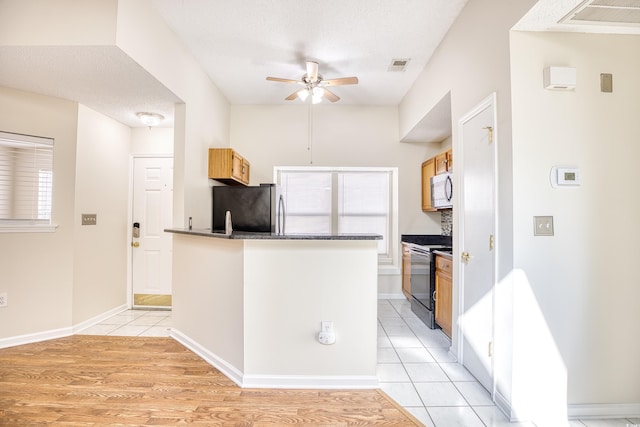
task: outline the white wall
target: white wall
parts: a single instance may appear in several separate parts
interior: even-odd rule
[[[333,104],[322,104],[313,106],[311,140],[309,136],[309,105],[297,103],[285,106],[232,106],[231,111],[231,146],[251,162],[251,186],[273,181],[273,166],[306,166],[310,165],[317,166],[380,166],[399,167],[399,234],[441,234],[440,213],[424,213],[421,209],[421,162],[444,149],[441,144],[420,144],[400,143],[398,136],[398,109],[393,106],[356,106]],[[379,293],[401,296],[400,273],[398,269],[391,275],[379,276]]]
[[[49,0],[2,0],[0,6],[0,44],[8,46],[36,46],[77,45],[97,46],[114,44],[116,32],[114,24],[118,5],[117,0],[57,0],[53,3]]]
[[[640,91],[640,58],[632,53],[640,51],[640,37],[633,36],[539,33],[514,33],[512,37],[514,204],[514,269],[521,272],[517,287],[531,295],[527,303],[536,305],[546,324],[533,325],[530,329],[546,329],[559,354],[559,363],[565,366],[567,377],[567,398],[569,404],[635,404],[636,411],[640,410],[640,363],[640,343],[637,338],[640,312],[637,307],[640,300],[640,274],[636,268],[640,230],[639,170],[637,164],[640,154],[638,119]],[[571,93],[543,90],[542,78],[543,68],[550,65],[572,66],[577,69],[577,89]],[[549,183],[550,168],[555,165],[578,166],[582,173],[582,186],[571,189],[552,189]],[[532,219],[533,215],[554,215],[555,237],[532,237]],[[613,73],[613,93],[600,93],[600,73]],[[532,308],[515,306],[514,311],[518,313]],[[533,369],[525,364],[517,370]]]
[[[128,225],[127,221],[129,173],[129,156],[131,133],[130,128],[80,104],[78,114],[78,126],[76,160],[75,206],[73,222],[75,230],[74,245],[73,312],[73,324],[77,324],[126,303]],[[81,226],[81,216],[84,212],[97,214],[97,224],[93,226]]]
[[[131,154],[150,154],[165,155],[173,153],[174,145],[174,128],[163,128],[155,127],[151,128],[145,127],[131,128]]]
[[[54,138],[54,150],[52,223],[59,225],[55,233],[0,233],[0,292],[7,292],[9,306],[0,310],[0,339],[71,326],[74,265],[73,255],[75,232],[74,223],[76,151],[76,141],[78,104],[68,101],[0,87],[0,127],[2,131]]]
[[[127,157],[118,163],[131,139],[129,129],[82,107],[78,121],[78,104],[22,92],[1,89],[1,128],[5,131],[55,137],[53,220],[60,225],[56,232],[46,235],[24,234],[2,235],[0,244],[8,255],[0,261],[4,265],[0,290],[9,293],[10,308],[0,310],[0,338],[64,328],[99,315],[123,303],[126,291],[126,259],[123,254],[126,247],[127,215],[123,203],[127,196]],[[210,222],[210,194],[207,173],[207,147],[229,145],[229,106],[227,101],[153,9],[149,1],[90,0],[83,2],[64,0],[53,2],[38,0],[22,1],[9,0],[0,2],[0,43],[15,46],[66,45],[112,45],[121,49],[186,103],[176,105],[175,131],[153,131],[162,138],[163,154],[175,152],[175,222],[183,227],[185,211],[194,218],[194,227],[206,227]],[[98,213],[98,227],[80,229],[78,213]],[[150,149],[149,140],[136,131],[134,151]],[[32,253],[38,263],[34,269],[24,266]],[[95,187],[106,193],[99,199],[95,197]],[[76,189],[76,153],[78,157],[78,185]],[[175,141],[173,149],[168,149],[169,140]],[[174,132],[172,138],[165,132]]]
[[[498,281],[511,277],[513,241],[512,222],[513,190],[512,186],[513,176],[511,157],[511,107],[510,56],[509,33],[514,24],[535,4],[536,0],[518,0],[505,2],[497,0],[474,0],[467,3],[420,76],[403,100],[399,107],[399,127],[401,137],[406,135],[442,98],[447,92],[451,92],[452,141],[454,152],[454,182],[458,183],[460,162],[455,162],[456,152],[460,152],[458,137],[458,120],[494,91],[497,96],[497,123],[496,138],[498,142],[498,225],[496,245],[498,252]],[[514,332],[510,329],[512,320],[510,286],[500,286],[496,294],[496,315],[501,327],[496,333],[494,355],[494,363],[498,392],[509,402],[511,398],[511,362],[512,358],[510,342]],[[454,200],[453,228],[454,240],[454,259],[459,259],[460,248],[457,242],[460,209],[458,200]],[[459,272],[454,268],[453,283],[453,319],[458,317]],[[455,327],[453,333],[453,351],[457,352],[458,333]],[[499,345],[507,341],[507,345]]]
[[[211,199],[207,174],[207,148],[229,146],[229,103],[157,13],[148,0],[130,1],[118,0],[116,45],[180,98],[185,103],[176,105],[175,113],[174,160],[174,224],[179,227],[187,227],[186,219],[193,216],[193,227],[205,228],[211,223]]]

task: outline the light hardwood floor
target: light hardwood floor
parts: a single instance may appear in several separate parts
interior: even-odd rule
[[[69,337],[0,350],[0,425],[22,426],[167,425],[189,424],[215,426],[271,426],[295,424],[313,426],[376,426],[380,425],[419,426],[419,422],[379,390],[310,390],[242,389],[196,355],[171,338],[124,337],[77,335]]]

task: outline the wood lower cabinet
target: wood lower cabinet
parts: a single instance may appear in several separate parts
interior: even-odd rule
[[[422,169],[421,173],[422,179],[422,210],[426,212],[429,211],[436,211],[436,209],[432,207],[431,200],[431,179],[435,174],[435,158],[431,158],[422,163]]]
[[[208,162],[208,177],[230,185],[248,185],[250,177],[250,165],[248,161],[234,150],[229,148],[210,148]]]
[[[436,264],[435,287],[436,296],[435,309],[435,321],[442,329],[447,336],[451,337],[452,325],[452,260],[437,254],[435,260]]]
[[[403,242],[402,247],[402,290],[407,299],[411,299],[411,258],[410,249]]]

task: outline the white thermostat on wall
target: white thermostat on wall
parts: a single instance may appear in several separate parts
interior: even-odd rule
[[[554,166],[551,170],[550,176],[551,180],[551,184],[553,188],[569,186],[572,187],[579,186],[581,182],[580,172],[579,168],[571,167],[564,167]]]

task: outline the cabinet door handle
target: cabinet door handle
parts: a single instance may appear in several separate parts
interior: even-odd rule
[[[436,300],[436,291],[434,291],[432,295],[432,298],[435,302]]]

